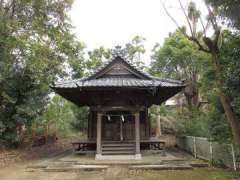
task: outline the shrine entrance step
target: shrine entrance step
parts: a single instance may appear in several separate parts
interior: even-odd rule
[[[134,155],[135,153],[135,143],[129,142],[124,142],[118,141],[120,142],[115,141],[113,142],[103,142],[102,145],[102,155]]]

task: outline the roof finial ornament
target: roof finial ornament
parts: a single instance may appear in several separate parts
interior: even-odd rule
[[[116,45],[118,46],[115,46],[115,48],[111,50],[112,57],[115,58],[119,56],[120,57],[124,59],[128,58],[127,57],[127,49],[126,48],[122,48],[120,45]]]

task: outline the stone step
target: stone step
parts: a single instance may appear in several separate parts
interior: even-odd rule
[[[128,150],[123,150],[119,151],[115,150],[117,151],[102,151],[102,155],[116,155],[131,154],[135,154],[135,151],[128,151],[130,150],[126,151]]]
[[[128,144],[134,144],[134,142],[132,141],[102,141],[103,144],[114,144],[112,143],[121,144],[125,144],[123,143]]]
[[[102,147],[134,147],[135,145],[131,143],[110,143],[112,144],[108,143],[110,144],[102,144]]]
[[[133,143],[129,143],[123,142],[125,143],[119,142],[106,142],[108,143],[103,143],[102,146],[102,155],[131,155],[135,154],[135,145]]]
[[[108,162],[109,166],[111,165],[118,166],[119,166],[120,162],[127,162],[125,161],[129,162],[124,164],[120,164],[126,166],[130,162],[134,162],[131,160],[136,160],[136,156],[131,154],[132,155],[127,154],[125,155],[102,155],[101,158],[100,156],[98,160],[106,160],[108,161],[104,161],[103,165],[104,163]]]
[[[133,147],[102,147],[102,151],[117,151],[126,150],[130,150],[134,151],[136,149]]]

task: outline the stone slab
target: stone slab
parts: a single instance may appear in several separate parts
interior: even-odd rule
[[[100,165],[72,165],[74,166],[66,167],[57,167],[55,166],[51,167],[51,166],[44,169],[43,170],[43,171],[48,172],[68,172],[85,171],[99,171],[107,169],[110,166]]]
[[[187,164],[177,165],[171,164],[173,165],[169,164],[171,165],[167,164],[163,164],[165,165],[141,165],[129,166],[129,169],[134,169],[149,170],[182,170],[193,169],[193,167],[192,166]]]
[[[131,155],[96,155],[95,160],[116,160],[120,161],[125,160],[141,160],[141,156]]]

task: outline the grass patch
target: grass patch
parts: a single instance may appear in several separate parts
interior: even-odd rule
[[[240,180],[240,172],[235,172],[227,170],[220,169],[206,168],[196,168],[198,169],[188,170],[177,170],[157,171],[153,171],[145,170],[147,171],[139,170],[133,170],[129,171],[129,178],[135,180],[141,180],[139,179],[148,180]]]

